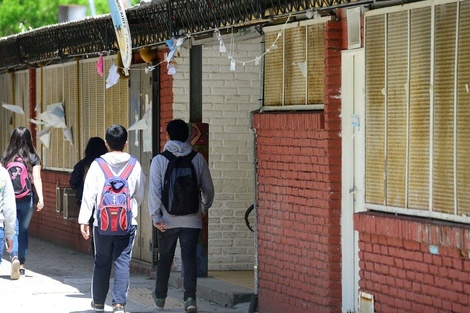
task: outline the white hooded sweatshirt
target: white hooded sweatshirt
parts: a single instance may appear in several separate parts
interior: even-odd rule
[[[93,161],[87,173],[84,185],[83,194],[78,221],[79,224],[87,224],[93,212],[93,207],[97,207],[99,202],[101,199],[101,194],[105,181],[105,175],[97,162]],[[131,198],[131,203],[133,216],[132,225],[137,225],[136,217],[138,216],[139,207],[143,201],[145,196],[145,188],[146,178],[142,170],[140,163],[137,161],[128,179],[128,186]],[[129,153],[113,151],[115,152],[109,152],[101,156],[109,166],[112,173],[117,176],[117,175],[121,174],[130,158]],[[97,211],[95,209],[94,222],[94,226],[98,226]]]

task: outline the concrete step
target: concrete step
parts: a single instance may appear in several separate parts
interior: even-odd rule
[[[230,282],[212,277],[206,277],[198,278],[197,291],[197,296],[222,306],[231,308],[235,306],[236,304],[250,302],[254,294],[253,290]],[[183,280],[180,272],[172,272],[170,275],[169,285],[181,289],[183,288]]]

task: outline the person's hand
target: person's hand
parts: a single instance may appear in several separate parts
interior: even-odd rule
[[[44,204],[42,199],[39,199],[37,205],[37,211],[41,211],[44,207]]]
[[[90,237],[90,228],[88,224],[80,224],[80,229],[82,236],[85,240],[88,240]]]
[[[13,240],[11,239],[6,239],[6,249],[7,253],[10,253],[12,251],[13,247]]]
[[[166,231],[166,227],[164,223],[162,222],[154,222],[154,227],[155,227],[162,232],[165,232]]]

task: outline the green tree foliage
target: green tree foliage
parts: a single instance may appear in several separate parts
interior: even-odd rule
[[[56,24],[58,23],[60,5],[83,5],[87,7],[87,16],[91,15],[88,0],[0,0],[0,37],[4,37],[44,26]],[[107,0],[94,0],[97,15],[110,13]],[[131,0],[131,6],[140,2],[137,0]]]

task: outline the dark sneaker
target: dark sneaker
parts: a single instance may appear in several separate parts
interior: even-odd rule
[[[19,272],[20,270],[20,275],[23,276],[25,276],[25,269],[24,268],[20,268]]]
[[[104,304],[95,304],[92,300],[91,305],[92,309],[93,308],[95,312],[104,312]]]
[[[187,298],[184,302],[185,310],[187,313],[197,313],[197,311],[196,300],[190,297],[191,298]]]
[[[124,305],[120,304],[114,304],[113,307],[113,313],[126,313],[125,310],[125,309]]]
[[[155,291],[153,291],[152,294],[152,298],[154,302],[155,306],[158,310],[163,310],[165,305],[165,299],[163,298],[156,298]]]
[[[11,261],[11,280],[18,280],[20,277],[20,262],[17,256],[14,256]]]

